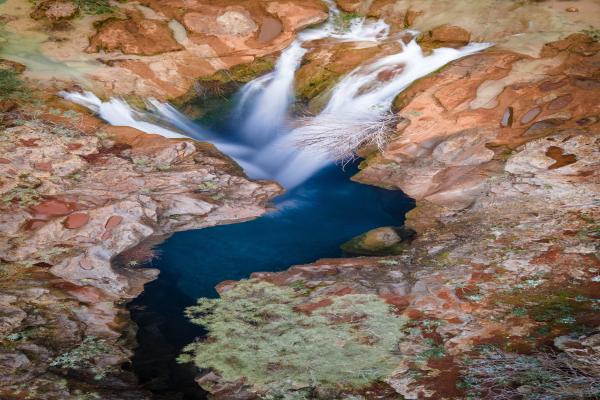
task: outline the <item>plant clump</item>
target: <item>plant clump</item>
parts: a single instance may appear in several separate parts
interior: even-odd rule
[[[51,362],[50,366],[60,368],[88,371],[93,371],[95,379],[99,380],[104,378],[108,371],[104,368],[99,367],[95,364],[95,360],[99,357],[114,351],[105,341],[94,336],[87,336],[80,345],[67,352],[64,353],[57,357]]]
[[[11,100],[15,101],[22,100],[28,100],[31,96],[30,90],[26,87],[24,82],[19,78],[17,72],[9,69],[0,69],[0,101]]]
[[[109,0],[74,0],[74,2],[82,12],[92,15],[96,15],[109,14],[114,12],[115,8],[111,5]]]
[[[527,355],[504,352],[496,348],[484,348],[479,356],[470,359],[466,364],[466,371],[464,382],[470,399],[493,399],[497,400],[510,399],[538,400],[597,399],[600,395],[600,379],[576,368],[566,354],[555,354],[546,352]]]
[[[208,331],[206,340],[188,345],[179,359],[180,363],[194,361],[199,368],[212,368],[226,380],[232,382],[242,379],[260,390],[269,392],[284,382],[287,388],[359,388],[367,386],[388,376],[397,366],[401,358],[397,348],[406,319],[393,314],[388,305],[379,296],[368,294],[355,294],[324,299],[312,299],[308,305],[316,305],[311,312],[306,312],[306,292],[278,286],[266,282],[242,281],[234,288],[223,293],[220,299],[201,298],[196,305],[187,309],[187,314],[193,323],[203,326]]]

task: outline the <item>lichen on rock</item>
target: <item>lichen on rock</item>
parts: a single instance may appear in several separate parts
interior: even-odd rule
[[[265,391],[285,382],[288,388],[335,387],[360,388],[385,377],[395,368],[400,359],[396,346],[401,337],[405,319],[396,315],[387,303],[377,296],[364,294],[351,294],[313,299],[308,302],[304,291],[274,285],[269,282],[239,282],[235,287],[222,293],[220,299],[199,299],[198,304],[187,309],[187,314],[193,322],[204,327],[208,333],[207,340],[186,346],[186,353],[180,357],[180,361],[193,361],[201,368],[211,368],[225,380],[231,382],[241,380],[255,387],[257,391]]]

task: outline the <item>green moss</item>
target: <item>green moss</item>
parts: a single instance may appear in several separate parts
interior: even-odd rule
[[[242,281],[234,288],[222,294],[220,299],[200,299],[196,306],[188,308],[187,313],[193,323],[203,326],[208,332],[208,340],[188,345],[180,358],[181,362],[194,361],[200,368],[212,368],[220,373],[225,380],[232,381],[244,378],[249,383],[261,389],[267,390],[284,381],[286,387],[364,387],[385,377],[394,370],[400,360],[396,345],[402,335],[401,330],[405,323],[404,319],[393,314],[386,303],[377,296],[360,294],[330,298],[331,304],[316,309],[309,315],[297,311],[296,307],[306,302],[305,292],[286,287],[279,287],[266,282]]]
[[[19,79],[18,75],[15,71],[8,69],[0,69],[0,100],[29,100],[31,97],[31,92],[25,85],[23,81]]]
[[[74,0],[74,2],[82,12],[92,15],[96,15],[109,14],[115,11],[115,7],[111,5],[109,0]]]
[[[600,41],[600,29],[592,27],[591,25],[588,29],[584,29],[582,32],[587,35],[595,42],[596,42]]]
[[[274,63],[272,58],[268,57],[258,58],[252,62],[247,64],[241,64],[225,70],[221,70],[209,77],[200,79],[201,82],[216,81],[223,83],[235,82],[242,83],[248,83],[260,75],[270,71],[274,68]]]
[[[350,29],[353,21],[356,19],[361,18],[361,14],[350,12],[345,12],[341,11],[338,15],[336,15],[332,21],[335,29],[339,32],[344,32]]]

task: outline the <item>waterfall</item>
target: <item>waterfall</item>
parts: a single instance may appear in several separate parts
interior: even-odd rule
[[[358,67],[338,83],[333,90],[330,100],[322,112],[293,131],[286,137],[286,141],[295,143],[316,157],[323,156],[335,159],[344,159],[352,156],[355,149],[369,141],[381,146],[384,138],[378,144],[376,134],[385,134],[386,128],[385,123],[394,117],[388,119],[393,99],[415,81],[435,71],[450,62],[486,49],[491,45],[487,43],[473,43],[459,49],[445,48],[436,49],[429,55],[425,56],[417,43],[414,39],[406,45],[401,40],[402,52],[384,57],[368,65]]]
[[[60,93],[64,98],[89,108],[110,124],[126,126],[171,138],[189,137],[211,142],[223,152],[237,161],[251,178],[276,180],[290,190],[299,185],[326,165],[352,154],[356,148],[375,138],[380,146],[378,135],[388,131],[391,104],[395,96],[416,80],[457,59],[485,49],[490,44],[472,44],[459,49],[437,49],[425,56],[415,40],[405,45],[401,40],[402,51],[357,68],[340,81],[334,88],[330,101],[320,114],[302,122],[301,127],[294,129],[288,128],[289,110],[294,100],[294,76],[306,51],[303,44],[309,41],[325,38],[342,41],[377,41],[388,39],[389,26],[382,21],[370,22],[363,17],[348,21],[342,30],[336,23],[340,13],[331,0],[326,0],[330,7],[330,17],[328,22],[319,27],[302,31],[293,43],[282,52],[273,71],[246,84],[236,96],[237,106],[232,116],[236,133],[233,139],[220,136],[190,120],[170,105],[149,98],[146,112],[132,109],[123,99],[114,98],[104,102],[91,93]]]
[[[241,89],[238,99],[235,115],[242,118],[243,122],[241,128],[244,140],[251,143],[265,144],[278,134],[284,132],[289,109],[294,100],[293,88],[295,72],[299,68],[301,61],[307,50],[303,47],[304,43],[329,37],[339,41],[367,41],[374,42],[388,38],[389,26],[383,21],[369,22],[363,17],[354,18],[347,22],[347,26],[342,29],[337,25],[340,12],[333,1],[328,0],[329,16],[327,22],[320,27],[302,31],[294,42],[282,52],[275,66],[274,71],[250,82]]]

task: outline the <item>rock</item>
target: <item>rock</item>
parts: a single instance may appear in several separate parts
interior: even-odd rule
[[[533,121],[541,112],[542,111],[540,107],[534,107],[534,108],[528,111],[521,117],[520,122],[523,125],[527,124]]]
[[[74,2],[66,0],[46,0],[37,4],[35,10],[30,14],[31,18],[39,20],[44,18],[55,21],[73,18],[78,13],[78,8]]]
[[[404,26],[408,27],[412,26],[417,18],[424,14],[423,11],[420,11],[409,8],[406,12],[404,22]]]
[[[75,213],[71,214],[65,219],[64,224],[65,228],[70,229],[77,229],[82,227],[88,223],[89,219],[89,215],[86,213]]]
[[[413,230],[403,227],[396,228],[392,227],[384,227],[371,230],[345,243],[341,246],[342,250],[349,255],[389,255],[400,254],[407,246],[414,237],[415,233]]]
[[[23,64],[14,61],[3,59],[0,58],[0,70],[8,70],[13,71],[18,74],[22,73],[26,70],[26,66]]]
[[[90,44],[86,51],[92,53],[103,51],[109,52],[120,51],[124,54],[146,55],[146,56],[181,50],[183,47],[174,39],[172,31],[165,22],[156,20],[144,19],[137,17],[131,17],[126,20],[111,19],[104,23],[98,33],[90,39]]]
[[[0,113],[8,113],[6,112],[14,111],[18,106],[18,105],[15,101],[9,100],[0,100]]]
[[[123,220],[123,217],[115,215],[111,216],[111,218],[110,216],[105,225],[105,229],[108,231],[112,230],[119,225],[120,225]]]
[[[467,44],[470,40],[470,33],[464,29],[458,26],[448,25],[442,25],[435,28],[430,31],[430,36],[431,40],[438,42],[446,43],[450,43]]]
[[[184,15],[183,22],[186,28],[192,32],[213,35],[246,36],[254,34],[259,29],[257,24],[246,10],[243,9],[238,11],[230,10],[216,16],[213,16],[195,12],[190,12]]]

